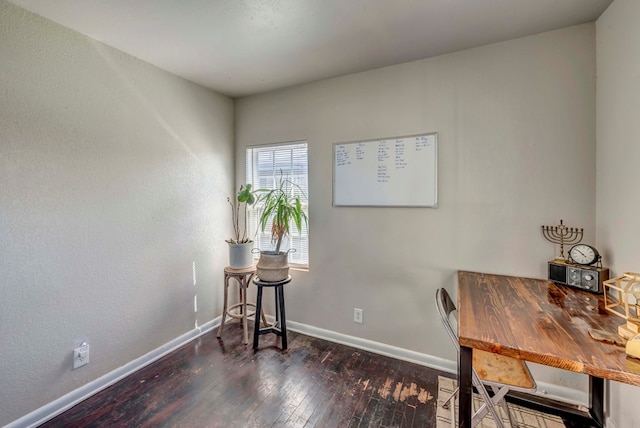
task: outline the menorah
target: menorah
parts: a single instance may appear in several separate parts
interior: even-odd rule
[[[544,238],[555,244],[560,244],[560,258],[564,261],[566,260],[564,254],[564,244],[576,244],[580,242],[583,236],[583,228],[570,228],[564,225],[562,218],[559,225],[555,226],[542,226],[542,231]]]

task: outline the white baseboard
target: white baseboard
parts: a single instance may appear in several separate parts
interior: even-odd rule
[[[455,373],[457,365],[456,362],[425,354],[381,343],[311,326],[287,320],[287,329],[301,333],[310,336],[368,351],[378,354],[413,363],[425,366],[449,373]]]
[[[198,328],[190,331],[162,346],[94,380],[48,404],[8,424],[4,428],[14,428],[35,427],[60,414],[82,401],[159,359],[176,349],[219,326],[221,317],[217,317]],[[456,373],[457,367],[457,362],[389,345],[295,322],[288,320],[287,325],[288,329],[310,336],[345,345],[382,355],[421,365],[452,374]],[[588,402],[587,394],[581,391],[546,383],[538,382],[539,395],[573,404],[583,405]],[[614,424],[607,418],[606,426],[615,428]]]
[[[212,330],[220,324],[220,316],[198,327],[140,357],[86,384],[18,419],[8,424],[3,428],[32,428],[38,426],[60,414],[86,399],[133,373],[152,363],[187,343]]]

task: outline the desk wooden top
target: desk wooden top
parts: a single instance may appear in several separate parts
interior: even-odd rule
[[[623,319],[605,311],[603,296],[555,284],[546,280],[459,271],[458,276],[458,332],[460,345],[522,359],[528,361],[634,385],[640,386],[640,360],[627,357],[623,347],[596,341],[589,336],[589,329],[594,328],[616,333],[618,325],[625,323]]]

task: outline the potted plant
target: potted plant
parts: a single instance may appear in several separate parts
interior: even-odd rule
[[[237,269],[245,268],[253,265],[253,256],[252,252],[253,246],[253,241],[248,236],[247,227],[248,207],[256,202],[256,196],[250,183],[245,185],[241,185],[236,197],[235,201],[232,202],[231,198],[226,198],[232,209],[232,220],[234,232],[234,236],[226,241],[229,245],[229,267]],[[241,204],[244,218],[241,226],[240,222]]]
[[[302,223],[307,224],[307,215],[303,210],[300,194],[305,197],[304,193],[300,187],[288,179],[284,179],[281,172],[278,186],[274,189],[265,189],[255,190],[258,195],[257,202],[262,206],[259,218],[259,227],[264,232],[268,224],[271,224],[271,232],[272,244],[275,244],[275,251],[261,250],[257,268],[257,276],[264,281],[279,281],[287,278],[289,269],[288,260],[288,252],[279,251],[284,237],[290,234],[292,225],[296,226],[298,230],[302,230]],[[294,194],[295,189],[299,190],[299,195]]]

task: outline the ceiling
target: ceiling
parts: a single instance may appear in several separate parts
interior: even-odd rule
[[[242,96],[434,56],[596,20],[613,0],[134,0],[8,0],[12,3],[191,81],[233,97]]]

